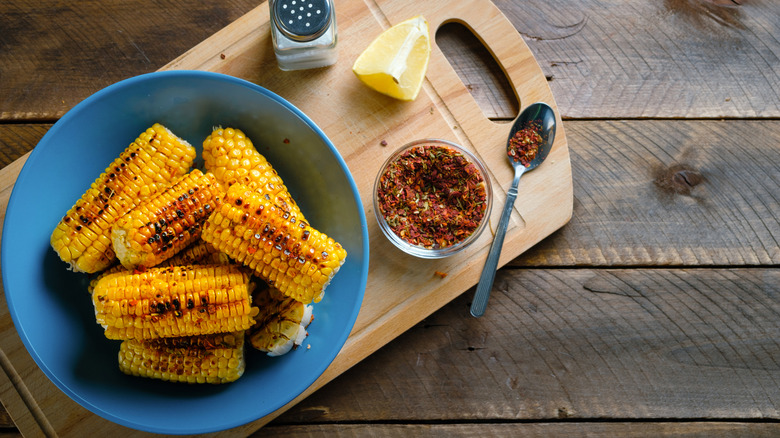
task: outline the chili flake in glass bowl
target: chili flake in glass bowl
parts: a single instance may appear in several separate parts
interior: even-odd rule
[[[486,169],[479,159],[468,151],[449,141],[437,139],[423,139],[407,144],[391,155],[384,164],[376,179],[374,190],[374,211],[381,229],[390,241],[406,253],[423,258],[443,258],[461,251],[476,240],[487,224],[492,201],[492,191]]]

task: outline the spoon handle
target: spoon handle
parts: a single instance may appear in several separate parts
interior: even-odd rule
[[[492,243],[482,272],[476,290],[470,309],[471,316],[478,317],[484,315],[494,280],[500,255],[511,214],[518,191],[519,180],[525,170],[525,166],[519,165],[515,167],[515,172],[511,187],[507,193],[505,204],[498,225],[494,239]]]

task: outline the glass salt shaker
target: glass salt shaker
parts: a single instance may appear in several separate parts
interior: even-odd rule
[[[322,67],[334,64],[337,59],[337,33],[335,11],[333,0],[269,0],[272,30],[272,38],[274,49],[280,69],[287,71]]]

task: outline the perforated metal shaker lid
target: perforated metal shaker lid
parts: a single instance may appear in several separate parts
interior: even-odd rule
[[[273,9],[275,24],[282,34],[292,40],[302,42],[310,41],[317,38],[325,32],[329,25],[331,20],[331,11],[332,5],[331,0],[275,0]]]

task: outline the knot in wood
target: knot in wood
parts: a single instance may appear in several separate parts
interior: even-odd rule
[[[675,164],[662,170],[658,174],[655,180],[655,184],[664,191],[676,194],[686,195],[690,195],[693,188],[698,185],[704,182],[704,178],[700,172],[689,165],[685,164]]]

